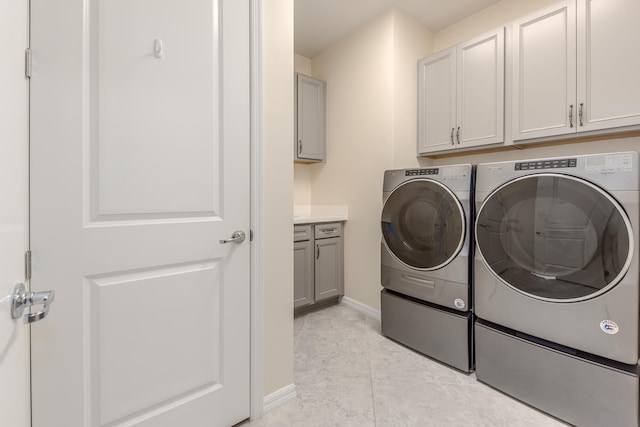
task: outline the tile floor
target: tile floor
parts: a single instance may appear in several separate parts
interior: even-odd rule
[[[294,323],[295,367],[295,379],[297,398],[267,413],[263,418],[241,424],[242,427],[321,426],[388,427],[421,426],[509,427],[522,426],[541,427],[566,425],[512,399],[476,381],[475,374],[467,375],[438,363],[384,337],[380,332],[380,323],[343,304],[338,304],[297,316]]]

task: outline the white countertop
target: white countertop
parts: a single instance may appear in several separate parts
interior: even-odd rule
[[[341,221],[347,221],[348,217],[348,207],[339,205],[294,205],[293,220],[294,225],[301,224],[319,223]]]

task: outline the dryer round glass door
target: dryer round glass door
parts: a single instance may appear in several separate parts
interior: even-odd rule
[[[400,263],[415,269],[432,270],[440,268],[451,262],[461,249],[464,242],[465,230],[465,217],[463,209],[456,196],[446,187],[438,182],[424,179],[416,179],[401,184],[392,191],[385,202],[382,212],[381,224],[384,241],[390,251]]]
[[[609,290],[619,282],[629,267],[633,250],[633,236],[627,215],[616,200],[600,188],[584,180],[560,174],[535,174],[519,178],[502,185],[487,197],[478,212],[475,229],[477,248],[486,266],[504,283],[522,293],[543,300],[568,302],[582,300],[594,297]]]

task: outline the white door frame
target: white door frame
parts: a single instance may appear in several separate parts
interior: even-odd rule
[[[264,256],[263,243],[263,222],[264,217],[263,200],[263,144],[262,133],[263,129],[262,92],[262,0],[250,0],[251,20],[250,28],[251,34],[250,42],[251,58],[251,87],[250,98],[251,120],[250,128],[251,138],[251,195],[250,199],[251,209],[251,229],[253,233],[253,239],[251,247],[251,306],[250,355],[251,365],[250,384],[251,394],[250,399],[251,405],[250,412],[251,420],[263,416],[264,400],[264,274],[263,260]]]
[[[12,319],[10,313],[10,296],[16,283],[25,282],[24,267],[24,253],[28,244],[28,177],[27,173],[28,151],[28,82],[24,74],[24,51],[28,46],[28,0],[2,0],[0,4],[0,32],[5,40],[0,45],[0,112],[0,199],[3,205],[0,214],[0,317],[0,392],[0,424],[21,427],[30,427],[30,384],[29,380],[30,360],[29,356],[30,330],[22,319]]]

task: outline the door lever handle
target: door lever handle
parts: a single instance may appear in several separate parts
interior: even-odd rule
[[[245,240],[246,236],[244,232],[242,231],[234,231],[230,239],[219,240],[220,244],[232,243],[230,242],[237,243],[241,243]]]
[[[42,310],[35,313],[29,313],[24,316],[28,323],[32,323],[42,319],[48,314],[50,304],[53,302],[55,294],[54,290],[41,292],[27,292],[23,283],[19,283],[14,287],[14,291],[12,297],[12,305],[11,314],[13,319],[17,319],[23,316],[24,308],[42,304]]]

